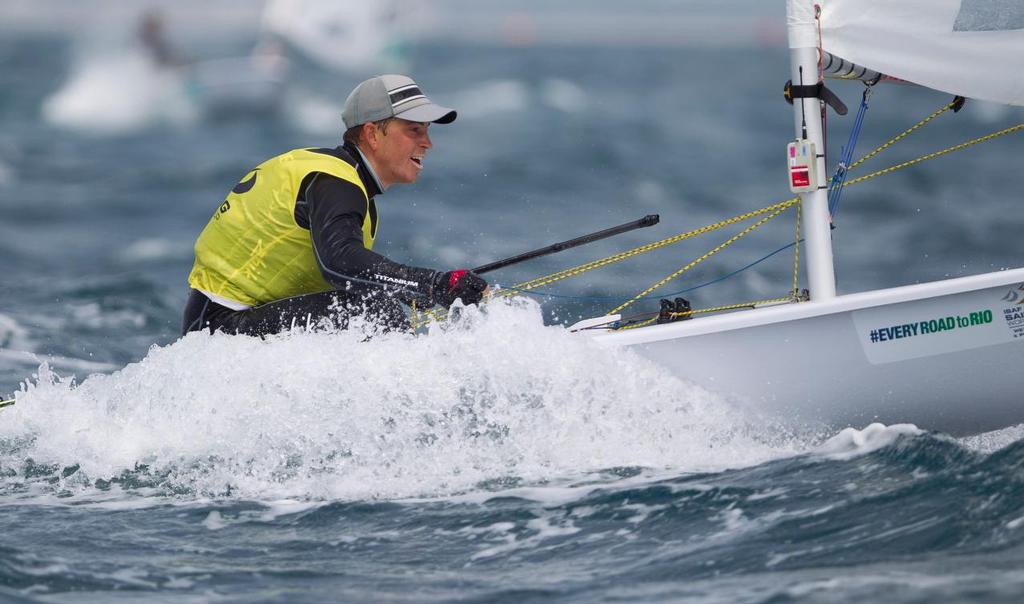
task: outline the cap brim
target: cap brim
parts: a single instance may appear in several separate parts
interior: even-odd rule
[[[455,110],[437,105],[432,103],[427,103],[396,114],[395,117],[416,122],[428,122],[446,124],[453,122],[457,118],[457,113]]]

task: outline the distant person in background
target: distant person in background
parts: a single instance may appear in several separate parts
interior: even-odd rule
[[[273,36],[267,36],[260,39],[258,43],[254,46],[250,54],[250,59],[261,69],[269,72],[280,73],[282,74],[288,70],[290,62],[287,55],[284,43],[279,39]]]
[[[166,36],[163,17],[161,13],[155,10],[150,10],[143,14],[139,25],[138,34],[140,41],[156,65],[162,67],[175,67],[183,65],[188,62],[183,55],[173,48]]]
[[[478,303],[488,291],[485,280],[466,270],[443,271],[400,264],[372,251],[379,224],[375,198],[395,184],[416,182],[432,143],[427,131],[432,123],[448,124],[456,119],[456,111],[432,103],[411,78],[399,75],[382,75],[361,82],[347,98],[342,116],[346,129],[341,147],[297,149],[267,160],[242,178],[215,213],[195,243],[195,263],[189,278],[191,289],[184,313],[183,333],[202,330],[259,336],[326,321],[343,329],[356,314],[389,331],[411,327],[401,303],[430,307],[437,303],[449,307],[457,298],[468,304]]]

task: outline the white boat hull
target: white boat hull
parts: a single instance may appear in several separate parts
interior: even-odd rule
[[[920,428],[960,435],[988,431],[1024,422],[1024,268],[1001,272],[837,297],[831,300],[762,308],[623,331],[586,331],[604,346],[629,346],[681,376],[767,416],[800,428],[864,426],[872,422],[916,424]]]

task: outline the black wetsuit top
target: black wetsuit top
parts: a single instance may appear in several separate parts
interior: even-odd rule
[[[436,271],[397,263],[364,247],[362,229],[367,206],[374,226],[378,220],[374,198],[381,192],[375,179],[364,164],[358,150],[349,142],[343,146],[319,151],[339,158],[354,166],[367,191],[368,203],[364,200],[363,192],[354,184],[323,173],[312,173],[302,187],[303,192],[296,204],[295,217],[297,224],[311,231],[312,242],[322,274],[328,282],[339,288],[350,287],[352,277],[385,286],[397,286],[402,298],[408,302],[415,296],[419,304],[429,305]]]

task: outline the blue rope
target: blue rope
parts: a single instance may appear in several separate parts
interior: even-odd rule
[[[871,88],[866,86],[862,97],[862,101],[846,146],[841,148],[840,162],[829,186],[829,212],[833,219],[835,218],[847,175],[848,169],[852,162],[853,154],[863,123],[865,114],[868,107],[868,100],[870,96]]]
[[[793,242],[786,245],[741,268],[723,276],[693,287],[670,293],[657,296],[646,296],[640,300],[659,299],[684,294],[718,283],[734,276],[756,265],[781,252],[794,246],[797,242]],[[522,294],[551,298],[598,301],[623,301],[630,298],[619,296],[575,296],[549,293],[541,291],[520,289],[509,287],[502,289]]]

